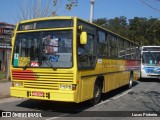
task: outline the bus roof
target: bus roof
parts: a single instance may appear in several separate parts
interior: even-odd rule
[[[30,22],[39,21],[47,20],[58,19],[72,19],[76,17],[68,16],[50,16],[52,17],[48,17],[38,18],[32,19],[20,21],[18,24]]]
[[[146,47],[160,47],[160,46],[142,46],[143,48]]]

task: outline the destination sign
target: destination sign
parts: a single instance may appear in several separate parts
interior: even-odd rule
[[[147,47],[145,48],[144,46],[143,51],[160,51],[160,47]]]
[[[18,31],[25,30],[42,29],[55,28],[69,27],[72,27],[73,25],[73,21],[71,20],[43,20],[41,21],[29,22],[20,24],[18,28]]]

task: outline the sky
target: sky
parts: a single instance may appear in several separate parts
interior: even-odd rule
[[[142,17],[151,18],[149,17],[156,18],[160,18],[160,0],[95,0],[94,9],[94,19],[100,18],[104,18],[111,19],[117,17],[124,16],[128,19],[132,19],[135,17]],[[17,19],[19,12],[20,14],[19,4],[21,4],[23,0],[0,0],[1,1],[0,8],[0,22],[5,22],[11,24],[15,24],[19,21]],[[90,0],[78,0],[78,6],[73,8],[71,11],[64,11],[64,7],[62,4],[58,11],[58,15],[72,16],[76,16],[86,20],[89,20],[90,18]],[[150,7],[143,3],[142,1],[146,1],[145,2],[152,7]],[[65,0],[61,0],[63,1]]]

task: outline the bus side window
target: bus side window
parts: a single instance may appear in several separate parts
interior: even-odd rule
[[[116,36],[115,36],[111,34],[109,34],[108,37],[110,48],[110,57],[113,58],[117,58],[118,56],[118,45]]]
[[[107,34],[106,33],[102,31],[98,31],[98,56],[103,57],[108,57],[108,51],[109,53],[108,49],[109,47],[107,43]]]

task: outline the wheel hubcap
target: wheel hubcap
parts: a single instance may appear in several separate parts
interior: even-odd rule
[[[100,91],[98,87],[97,90],[95,97],[98,98],[100,94]]]

